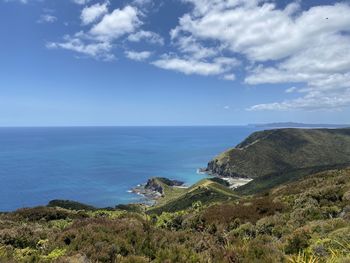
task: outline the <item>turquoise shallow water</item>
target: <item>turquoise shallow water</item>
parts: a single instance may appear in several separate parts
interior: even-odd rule
[[[0,128],[0,180],[1,184],[0,199],[0,211],[7,211],[19,208],[45,204],[51,199],[71,199],[101,207],[140,201],[139,196],[126,192],[131,188],[153,176],[161,176],[185,181],[188,185],[197,181],[202,177],[195,172],[199,167],[205,167],[209,160],[227,148],[234,146],[255,130],[249,127],[85,127],[83,128]]]

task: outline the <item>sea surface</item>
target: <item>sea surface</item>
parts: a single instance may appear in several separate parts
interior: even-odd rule
[[[9,211],[19,208],[46,204],[53,199],[65,199],[74,200],[99,207],[114,206],[121,203],[127,203],[140,202],[142,197],[128,192],[134,186],[146,182],[149,177],[160,176],[184,181],[188,185],[200,180],[204,175],[197,174],[197,168],[206,167],[208,161],[221,152],[237,144],[256,129],[252,127],[226,126],[228,127],[103,127],[37,128],[0,128],[0,211]]]

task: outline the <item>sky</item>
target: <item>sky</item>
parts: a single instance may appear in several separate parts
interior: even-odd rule
[[[84,0],[0,0],[0,126],[66,126],[163,125],[239,125],[251,123],[290,122],[348,124],[350,120],[350,1],[302,0],[291,1],[277,0]]]

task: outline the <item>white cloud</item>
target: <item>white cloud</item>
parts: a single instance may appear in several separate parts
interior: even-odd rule
[[[116,9],[111,13],[104,16],[100,22],[92,27],[89,33],[97,38],[107,40],[111,40],[116,39],[127,33],[131,33],[135,31],[136,28],[142,24],[138,17],[138,11],[135,7],[127,6],[122,9]]]
[[[181,52],[186,54],[190,56],[195,59],[201,59],[205,58],[212,57],[218,54],[219,52],[220,51],[215,48],[211,48],[205,47],[199,43],[198,43],[194,37],[190,36],[183,36],[179,38],[178,37],[176,44]]]
[[[278,64],[273,67],[268,67],[260,66],[255,68],[246,79],[247,84],[255,84],[268,83],[275,84],[288,82],[291,83],[306,83],[306,87],[299,89],[299,93],[304,93],[304,96],[296,99],[279,103],[265,104],[254,106],[253,109],[278,109],[276,110],[296,108],[304,109],[328,107],[332,109],[338,105],[340,109],[350,102],[350,37],[342,34],[335,34],[323,39],[320,43],[312,45]]]
[[[287,83],[291,87],[285,91],[286,99],[276,102],[255,104],[248,110],[287,110],[296,109],[311,110],[328,108],[333,109],[350,106],[350,5],[346,2],[326,5],[318,5],[302,11],[298,0],[292,1],[282,9],[269,0],[181,0],[192,4],[192,10],[180,17],[178,25],[170,32],[172,52],[157,58],[151,64],[164,69],[172,70],[186,74],[215,75],[222,79],[234,81],[237,74],[234,70],[241,65],[240,72],[245,73],[245,83],[250,85]],[[47,47],[68,49],[97,58],[106,59],[112,56],[112,50],[119,39],[131,42],[145,42],[164,45],[164,39],[155,32],[140,29],[143,23],[140,19],[146,17],[151,0],[133,0],[129,6],[108,13],[106,4],[97,4],[84,8],[81,15],[82,25],[91,25],[90,29],[65,38],[63,42],[49,43]],[[126,51],[124,56],[139,61],[148,59],[152,54],[148,51]],[[73,0],[86,5],[87,0]],[[142,8],[147,4],[147,8]]]
[[[308,110],[330,108],[328,109],[341,108],[350,105],[350,34],[350,4],[342,3],[315,6],[307,10],[301,10],[299,1],[292,2],[282,9],[277,8],[275,4],[270,1],[260,0],[182,0],[193,4],[192,12],[185,14],[180,18],[179,23],[171,32],[172,39],[179,46],[179,51],[189,57],[195,58],[214,57],[223,52],[247,61],[245,69],[247,74],[245,81],[247,84],[256,85],[261,84],[296,83],[305,86],[298,89],[299,98],[252,106],[249,110],[280,110],[301,109]],[[294,92],[296,88],[286,90],[287,94]],[[229,78],[230,74],[224,73],[221,78]],[[202,50],[217,51],[205,54]]]
[[[341,30],[348,30],[350,19],[348,6],[344,4],[336,4],[332,6],[322,6],[314,7],[298,16],[296,18],[290,14],[290,7],[283,10],[276,9],[275,5],[271,3],[264,3],[259,5],[253,1],[190,1],[194,2],[198,15],[187,14],[180,18],[179,25],[173,31],[173,36],[178,36],[184,33],[189,33],[198,39],[215,40],[226,46],[229,50],[243,54],[253,61],[264,61],[285,58],[301,50],[311,42],[317,43],[322,35],[335,33]]]
[[[73,2],[80,5],[84,5],[91,1],[92,0],[72,0]]]
[[[165,58],[153,62],[153,65],[164,69],[173,70],[184,73],[188,75],[190,74],[209,75],[217,75],[223,72],[221,66],[216,64],[198,61],[192,60],[186,60],[178,58]]]
[[[48,14],[45,14],[41,15],[39,19],[36,21],[39,23],[53,23],[57,21],[57,18],[55,16]]]
[[[340,33],[338,34],[328,35],[321,39],[320,42],[309,45],[301,51],[294,54],[294,55],[273,67],[257,67],[246,80],[249,84],[270,83],[278,83],[283,82],[283,79],[289,82],[308,82],[322,78],[326,78],[332,74],[339,73],[341,74],[350,71],[350,37]]]
[[[69,50],[76,52],[99,59],[109,61],[114,59],[114,55],[111,52],[112,47],[111,43],[107,42],[93,42],[87,43],[85,42],[77,36],[72,37],[70,36],[66,36],[64,40],[66,40],[65,41],[61,43],[57,42],[50,42],[46,44],[46,48],[52,49],[59,48]]]
[[[144,40],[150,43],[155,44],[163,45],[164,44],[164,40],[161,36],[154,32],[142,30],[128,36],[128,40],[132,42],[139,42],[143,40]]]
[[[143,61],[150,57],[152,54],[151,52],[147,51],[138,52],[134,51],[126,51],[125,53],[126,57],[132,60],[141,61]]]
[[[14,2],[18,2],[22,4],[27,4],[28,2],[28,0],[3,0],[3,2],[7,3]]]
[[[110,13],[104,14],[99,22],[89,22],[92,20],[96,20],[98,16],[101,16],[101,11],[105,12],[103,7],[96,12],[96,10],[88,15],[82,15],[82,20],[88,23],[93,23],[91,29],[86,32],[80,31],[73,35],[67,35],[62,42],[51,42],[47,44],[47,48],[60,48],[77,52],[98,59],[107,60],[111,60],[116,57],[111,53],[115,42],[115,40],[129,33],[133,32],[142,24],[138,17],[138,11],[135,7],[127,6],[122,9],[115,9]],[[100,5],[95,7],[102,7]]]
[[[227,74],[223,76],[224,81],[225,80],[234,81],[236,78],[237,77],[233,74]]]
[[[304,110],[313,111],[318,110],[316,111],[323,110],[340,110],[350,105],[350,91],[349,89],[341,94],[332,94],[334,95],[329,94],[325,95],[326,94],[314,94],[310,93],[304,97],[292,100],[288,100],[281,102],[262,104],[255,105],[247,109],[250,111],[271,110],[278,110],[282,111],[289,110]]]
[[[140,6],[144,6],[149,4],[152,3],[153,0],[134,0],[133,3],[134,4]]]
[[[304,93],[304,96],[294,99],[281,102],[277,102],[264,104],[260,104],[250,107],[250,110],[289,110],[294,109],[309,110],[330,109],[328,110],[339,109],[350,106],[350,73],[342,74],[337,73],[335,74],[329,74],[319,75],[319,79],[315,76],[308,76],[310,79],[306,88],[298,90],[300,93]]]
[[[230,108],[231,107],[227,105],[225,106],[224,107],[225,110],[229,110]]]
[[[82,24],[85,25],[87,25],[94,22],[100,18],[102,16],[108,12],[108,7],[107,9],[108,4],[107,2],[102,4],[98,3],[88,7],[86,7],[82,10],[81,15]]]
[[[189,58],[182,58],[166,56],[162,56],[164,57],[151,63],[152,64],[163,69],[174,70],[188,75],[195,74],[207,76],[212,75],[218,75],[229,71],[232,67],[236,66],[238,62],[234,59],[221,57],[214,60],[210,62],[206,61],[201,61]]]
[[[287,91],[284,92],[288,93],[292,93],[296,91],[297,89],[297,88],[293,86],[294,87],[291,87],[285,90]]]

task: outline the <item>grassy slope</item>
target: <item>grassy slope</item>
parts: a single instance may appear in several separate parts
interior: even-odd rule
[[[233,191],[239,195],[248,195],[255,194],[267,191],[279,185],[295,181],[306,176],[310,174],[314,174],[320,172],[331,169],[339,169],[349,167],[348,163],[343,165],[325,166],[307,168],[294,170],[282,173],[276,174],[270,174],[257,178],[245,185],[238,188]]]
[[[149,213],[173,212],[185,209],[191,207],[193,203],[200,201],[203,204],[233,199],[237,199],[239,197],[234,194],[232,190],[225,186],[219,183],[214,180],[208,179],[203,179],[189,188],[185,189],[172,188],[165,191],[165,197],[160,199],[157,206],[149,208]],[[174,194],[174,190],[176,191]]]
[[[171,200],[176,198],[183,194],[186,190],[185,188],[175,187],[169,186],[167,182],[162,179],[164,178],[154,178],[154,180],[157,184],[161,186],[164,192],[163,195],[163,197],[157,200],[157,204],[160,206],[165,204]]]
[[[235,148],[229,150],[221,154],[208,164],[208,168],[215,173],[227,176],[238,176],[255,178],[256,180],[241,188],[238,192],[243,193],[252,193],[265,190],[282,183],[299,178],[306,174],[319,171],[350,166],[350,129],[280,129],[276,130],[270,130],[254,133]]]

